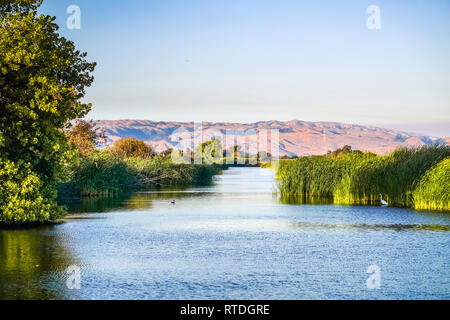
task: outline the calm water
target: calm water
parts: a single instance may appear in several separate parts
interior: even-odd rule
[[[234,168],[217,177],[213,186],[176,191],[138,193],[126,199],[103,201],[87,201],[73,205],[75,213],[64,224],[36,229],[0,231],[0,298],[63,299],[314,299],[385,299],[450,298],[450,215],[419,212],[410,210],[378,207],[357,207],[326,205],[296,205],[280,203],[274,191],[273,172],[257,168]],[[68,275],[65,271],[71,264],[81,267],[81,289],[69,290],[66,285]],[[366,268],[372,264],[380,267],[381,289],[368,290]],[[175,206],[169,202],[173,199],[177,200]]]

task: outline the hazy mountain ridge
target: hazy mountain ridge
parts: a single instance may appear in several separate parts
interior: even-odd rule
[[[414,146],[431,145],[437,143],[450,145],[450,138],[440,138],[401,131],[376,127],[333,122],[310,122],[297,120],[285,121],[278,121],[273,120],[253,123],[202,122],[203,130],[218,130],[223,134],[228,130],[246,130],[279,129],[280,155],[302,155],[323,154],[330,150],[334,150],[345,145],[351,145],[353,149],[358,149],[364,151],[369,151],[379,154],[386,154],[400,146]],[[105,129],[109,139],[109,143],[124,137],[133,137],[143,140],[160,152],[168,148],[172,148],[177,143],[172,135],[174,131],[182,129],[193,132],[193,122],[168,122],[162,121],[158,122],[147,120],[98,120],[97,125]]]

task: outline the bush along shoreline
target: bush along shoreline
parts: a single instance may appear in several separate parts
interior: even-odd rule
[[[67,169],[70,179],[59,185],[58,194],[59,202],[64,202],[69,198],[117,197],[127,193],[142,190],[165,187],[184,187],[198,185],[206,185],[211,183],[213,176],[219,174],[223,170],[235,165],[239,159],[235,153],[234,164],[227,164],[228,160],[220,155],[225,153],[220,143],[214,140],[203,143],[196,147],[197,152],[201,152],[202,159],[209,159],[207,155],[212,153],[219,152],[219,157],[214,161],[205,161],[205,164],[194,164],[194,153],[189,154],[187,163],[175,163],[172,159],[173,150],[169,149],[159,154],[154,151],[152,147],[143,141],[130,137],[126,137],[116,141],[111,146],[101,149],[97,147],[106,141],[106,136],[102,131],[95,127],[95,123],[79,120],[71,130],[67,132],[69,144],[74,150],[76,154]],[[176,159],[184,154],[176,151]],[[211,145],[215,146],[212,150]],[[245,160],[249,158],[241,158]]]
[[[318,202],[322,200],[337,204],[354,205],[380,205],[380,193],[390,206],[410,208],[421,210],[431,210],[450,211],[450,147],[439,145],[414,148],[400,148],[386,156],[379,156],[372,153],[364,153],[360,151],[353,151],[349,148],[334,152],[330,152],[326,155],[305,157],[291,160],[281,160],[277,174],[282,200],[296,199],[300,202]]]
[[[72,168],[72,178],[67,182],[60,185],[59,190],[59,199],[70,198],[115,197],[124,193],[153,188],[198,185],[203,185],[211,183],[213,176],[219,173],[223,166],[215,165],[174,164],[169,156],[164,158],[157,156],[146,158],[136,156],[132,157],[125,157],[115,154],[107,149],[104,150],[96,150],[85,156],[82,156]]]

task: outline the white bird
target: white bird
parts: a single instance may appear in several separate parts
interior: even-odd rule
[[[380,192],[380,197],[381,205],[383,206],[387,206],[388,204],[388,202],[384,200],[383,201],[382,195]]]

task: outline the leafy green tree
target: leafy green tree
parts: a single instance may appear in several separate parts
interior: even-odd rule
[[[63,211],[56,205],[56,186],[64,177],[71,155],[63,129],[70,120],[84,117],[92,106],[80,102],[85,94],[85,88],[91,85],[93,78],[91,74],[96,65],[85,60],[86,54],[76,50],[74,43],[58,35],[58,27],[54,22],[55,18],[47,15],[37,15],[37,9],[43,0],[1,0],[0,5],[0,223],[12,224],[49,221],[58,218]]]
[[[34,0],[1,0],[0,3],[0,14],[3,15],[9,13],[15,13],[19,11],[25,11],[34,10],[38,8],[41,3],[41,2]]]
[[[150,158],[155,156],[156,154],[151,146],[147,145],[143,140],[138,140],[132,137],[126,137],[119,140],[115,141],[110,149],[111,152],[116,155],[123,158],[135,157],[144,158]]]

